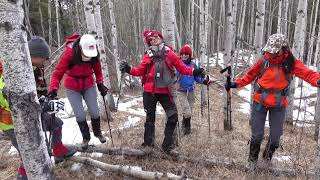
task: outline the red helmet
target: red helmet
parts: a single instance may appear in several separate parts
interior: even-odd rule
[[[187,45],[182,46],[179,53],[180,55],[184,54],[188,54],[191,58],[192,54],[192,49],[190,45],[186,44]]]

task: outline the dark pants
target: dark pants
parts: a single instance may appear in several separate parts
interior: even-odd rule
[[[280,108],[267,108],[263,106],[259,111],[255,110],[258,105],[255,101],[252,106],[251,121],[252,122],[251,129],[252,134],[251,141],[252,143],[257,144],[261,144],[264,134],[264,129],[266,118],[267,112],[269,112],[269,119],[270,133],[269,137],[270,145],[273,145],[277,147],[279,146],[280,137],[282,136],[283,132],[283,124],[285,116],[286,109],[284,107]]]
[[[165,138],[163,144],[166,148],[173,145],[173,133],[176,126],[178,120],[177,109],[175,104],[172,98],[169,94],[159,94],[155,93],[155,94],[144,92],[143,95],[143,103],[146,114],[145,130],[144,139],[144,143],[147,145],[152,145],[154,142],[155,119],[155,115],[157,102],[160,102],[165,112],[167,117],[167,121],[165,131]]]

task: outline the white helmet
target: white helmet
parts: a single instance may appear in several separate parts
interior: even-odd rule
[[[82,51],[83,54],[87,57],[96,57],[98,54],[97,47],[97,43],[94,37],[95,36],[93,36],[89,34],[86,34],[82,36],[80,40],[80,43],[79,43],[81,47]]]

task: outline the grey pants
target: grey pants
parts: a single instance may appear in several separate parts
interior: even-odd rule
[[[192,115],[192,111],[195,100],[195,97],[194,92],[178,92],[178,104],[180,109],[178,110],[181,110],[183,117],[188,118],[190,118]]]
[[[74,112],[76,117],[76,119],[78,122],[85,121],[86,119],[86,113],[85,113],[82,101],[82,99],[84,99],[89,111],[90,115],[92,119],[96,119],[100,117],[97,99],[96,85],[84,91],[83,93],[69,89],[66,89],[66,93],[69,101]]]
[[[283,132],[283,124],[286,110],[284,107],[280,108],[267,108],[263,106],[259,111],[255,110],[258,105],[255,101],[252,106],[251,119],[252,124],[251,127],[252,136],[251,138],[251,142],[255,144],[261,144],[264,134],[264,129],[266,118],[267,113],[269,110],[269,119],[270,133],[269,137],[270,145],[280,146],[279,145],[280,137],[282,136]]]

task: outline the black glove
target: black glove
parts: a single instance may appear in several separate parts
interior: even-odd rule
[[[106,95],[109,89],[102,83],[98,83],[100,84],[97,84],[98,89],[103,97]]]
[[[202,78],[206,77],[205,76],[205,72],[203,68],[197,68],[199,69],[194,69],[193,72],[193,76],[195,77],[200,76]]]
[[[208,78],[206,78],[201,82],[205,85],[209,85],[213,82],[209,79],[209,76],[206,77]]]
[[[225,84],[225,88],[227,91],[231,89],[229,88],[237,88],[237,83],[235,82],[230,82],[230,84],[227,83]]]
[[[57,89],[54,89],[48,93],[48,97],[51,99],[53,99],[57,97]]]
[[[122,73],[126,73],[124,72],[129,73],[131,71],[131,67],[129,65],[126,61],[121,61],[123,62],[120,62],[119,68]]]

